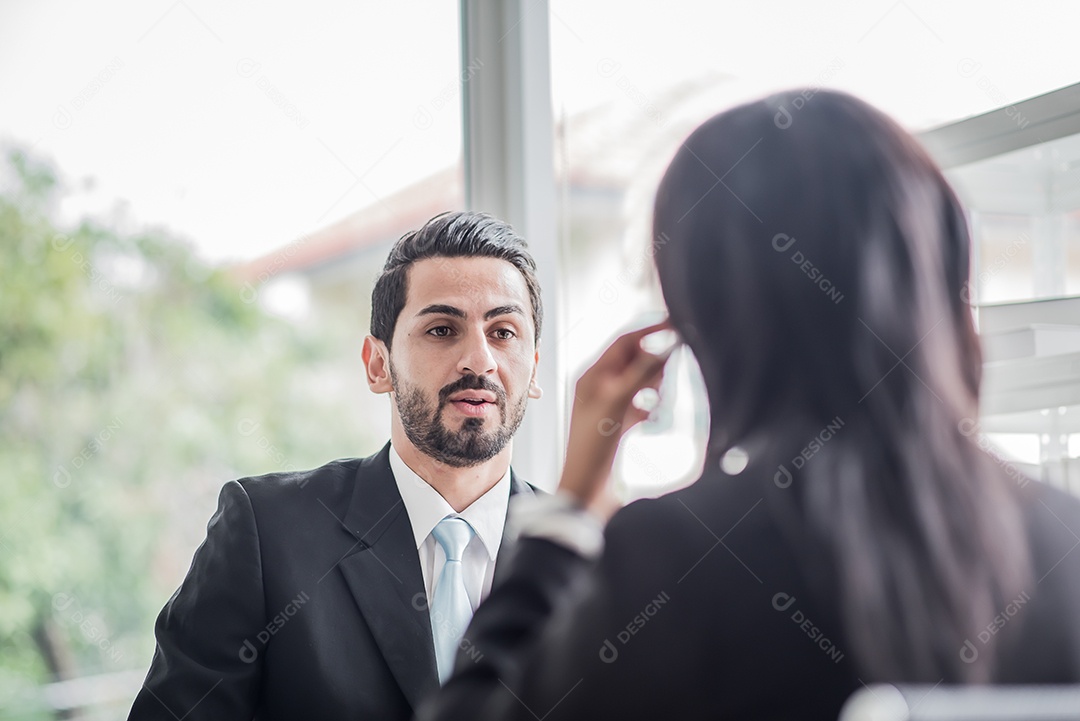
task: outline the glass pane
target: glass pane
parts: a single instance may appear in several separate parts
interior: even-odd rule
[[[982,330],[985,367],[981,425],[1009,465],[1045,482],[1080,494],[1080,466],[1073,454],[1080,396],[1080,311],[1080,238],[1077,221],[1080,205],[1080,136],[1070,136],[1000,155],[949,170],[946,174],[969,210],[974,247],[971,292]]]
[[[1032,299],[1036,291],[1034,273],[1031,219],[1026,216],[976,212],[969,211],[977,248],[973,255],[973,271],[977,281],[972,300],[981,303],[989,303]]]
[[[556,163],[561,184],[561,214],[567,367],[575,371],[597,354],[603,341],[624,325],[644,322],[661,308],[651,264],[650,210],[653,192],[666,164],[685,135],[714,113],[773,91],[798,86],[837,88],[855,93],[893,115],[913,131],[987,111],[1078,81],[1071,51],[1080,10],[1042,1],[1011,7],[973,3],[891,2],[828,2],[710,3],[681,0],[628,10],[626,4],[607,0],[586,3],[554,0],[550,3],[553,95],[558,124]],[[696,477],[707,426],[703,389],[694,394],[677,390],[672,418],[694,419],[693,463],[687,463],[686,434],[673,425],[631,432],[616,470],[628,496],[658,493]],[[1037,270],[1047,262],[1033,250],[1047,228],[1031,229],[1027,211],[996,207],[988,210],[980,271],[987,274],[986,297],[1003,301],[1050,291]],[[675,376],[692,375],[689,366],[673,370]]]
[[[437,213],[462,207],[461,124],[458,3],[440,0],[422,5],[318,0],[302,4],[107,1],[93,4],[4,4],[0,12],[0,375],[0,461],[5,470],[0,499],[0,718],[124,718],[151,661],[154,617],[184,577],[223,484],[233,478],[319,466],[335,458],[373,454],[387,441],[390,414],[386,398],[369,393],[359,352],[368,327],[371,284],[392,241]]]
[[[969,210],[975,245],[975,266],[973,274],[973,302],[979,304],[1061,297],[1080,293],[1080,180],[1080,136],[1070,136],[951,169],[945,173]]]

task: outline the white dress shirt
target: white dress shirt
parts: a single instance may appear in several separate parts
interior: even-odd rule
[[[400,494],[406,509],[416,542],[428,603],[432,601],[435,581],[439,576],[445,563],[445,553],[430,532],[447,515],[464,518],[476,532],[462,555],[463,578],[473,611],[490,592],[495,566],[495,562],[502,540],[510,492],[510,470],[489,490],[460,513],[456,512],[437,491],[408,467],[391,444],[390,465]]]

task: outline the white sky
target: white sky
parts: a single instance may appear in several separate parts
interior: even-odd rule
[[[202,255],[216,261],[254,257],[334,221],[456,161],[460,153],[457,1],[313,0],[303,4],[194,0],[101,0],[91,3],[0,0],[0,142],[22,144],[53,160],[75,187],[93,177],[93,188],[67,206],[69,214],[110,207],[120,199],[133,222],[160,224],[195,243]],[[800,84],[823,84],[856,92],[915,129],[981,112],[1080,81],[1080,3],[851,0],[844,2],[617,2],[613,0],[553,0],[551,25],[555,107],[570,114],[600,103],[613,102],[633,113],[679,80],[719,73],[734,75],[749,95]]]

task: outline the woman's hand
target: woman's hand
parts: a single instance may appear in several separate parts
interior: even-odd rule
[[[617,447],[624,433],[631,427],[649,416],[649,411],[635,407],[631,401],[642,388],[659,388],[664,366],[673,348],[657,356],[642,349],[640,343],[644,337],[669,328],[668,321],[619,336],[576,383],[566,460],[558,491],[571,495],[589,511],[606,521],[620,505],[610,488],[609,479]]]

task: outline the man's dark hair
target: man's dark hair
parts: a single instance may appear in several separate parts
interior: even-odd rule
[[[463,211],[445,213],[435,216],[419,229],[405,234],[393,246],[382,271],[375,283],[372,296],[371,334],[390,347],[397,320],[406,302],[408,286],[408,270],[414,262],[425,258],[490,257],[507,261],[518,269],[526,282],[531,302],[535,333],[535,343],[539,343],[543,313],[540,287],[536,274],[536,265],[523,238],[508,224],[485,213]]]

